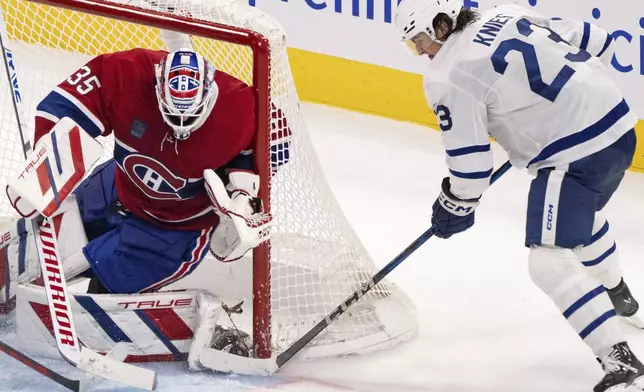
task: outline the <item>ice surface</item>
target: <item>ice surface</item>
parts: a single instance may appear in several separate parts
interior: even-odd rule
[[[525,205],[530,176],[524,171],[512,169],[486,193],[476,213],[477,223],[470,231],[445,240],[432,238],[390,274],[390,278],[408,293],[418,308],[420,331],[416,339],[395,349],[366,356],[301,363],[294,359],[272,378],[258,378],[188,372],[184,364],[162,364],[146,365],[159,371],[158,392],[212,392],[334,392],[338,391],[447,392],[589,392],[602,374],[590,350],[582,343],[547,297],[532,284],[527,272],[527,249],[523,247]],[[439,191],[440,181],[446,173],[439,133],[423,127],[312,104],[302,104],[306,120],[328,180],[345,213],[377,263],[385,265],[429,226],[432,204]],[[626,278],[635,296],[644,299],[644,243],[642,239],[644,175],[628,172],[623,184],[606,210],[621,256]],[[57,391],[63,388],[0,353],[0,391]],[[624,331],[636,353],[644,357],[644,332],[625,325]],[[1,340],[16,344],[11,323],[0,317]],[[42,362],[71,376],[79,375],[76,370],[59,360],[46,359]],[[100,382],[95,391],[134,391],[108,382]],[[505,161],[505,154],[495,146],[497,168]]]

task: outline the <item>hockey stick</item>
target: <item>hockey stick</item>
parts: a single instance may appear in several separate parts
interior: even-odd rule
[[[364,284],[335,309],[323,319],[319,322],[308,332],[295,342],[286,350],[277,356],[276,361],[277,368],[280,368],[313,339],[318,335],[332,322],[345,312],[352,304],[356,302],[368,292],[423,244],[435,234],[433,225],[390,262],[372,277],[372,279]],[[495,182],[512,167],[508,160],[498,169],[493,173],[490,180],[490,185]]]
[[[3,60],[6,72],[6,75],[12,95],[12,100],[14,113],[18,122],[19,132],[24,154],[31,149],[29,141],[25,139],[23,131],[26,127],[24,110],[22,106],[22,101],[19,89],[18,78],[12,52],[8,46],[8,40],[6,26],[2,12],[0,9],[0,49],[2,49],[3,55]]]
[[[21,362],[25,365],[38,372],[59,384],[68,389],[75,392],[79,392],[81,389],[81,381],[67,378],[55,371],[43,365],[10,346],[0,341],[0,350],[15,359]]]
[[[433,225],[403,251],[352,294],[329,314],[304,335],[296,341],[287,349],[275,357],[263,359],[259,358],[250,358],[233,355],[216,350],[208,350],[201,354],[199,359],[204,366],[223,372],[229,372],[237,374],[256,375],[268,375],[273,374],[339,317],[353,304],[361,298],[430,238],[435,234]],[[491,185],[495,182],[512,167],[508,160],[493,173],[490,180]]]
[[[130,386],[148,390],[155,390],[157,375],[154,371],[130,365],[107,356],[103,356],[81,344],[77,336],[62,263],[58,249],[55,228],[53,223],[39,217],[34,224],[34,235],[37,246],[44,284],[55,337],[58,349],[62,357],[68,362],[79,369],[97,376]]]
[[[88,373],[126,385],[153,391],[156,387],[157,374],[153,371],[124,363],[109,356],[103,356],[81,344],[77,336],[72,315],[72,310],[57,244],[56,234],[52,223],[40,217],[31,221],[44,283],[52,325],[57,347],[62,357],[72,365]],[[17,82],[17,72],[8,43],[6,28],[3,16],[0,9],[0,47],[7,72],[7,76],[14,104],[14,110],[22,143],[24,158],[28,160],[28,153],[31,148],[25,133],[27,129]]]
[[[47,367],[5,343],[0,340],[0,351],[22,363],[26,366],[38,372],[62,386],[74,392],[82,392],[88,389],[96,377],[86,374],[79,380],[68,378],[57,372]],[[115,358],[119,360],[124,360],[127,356],[127,346],[123,343],[118,343],[111,351],[106,354],[109,357]]]

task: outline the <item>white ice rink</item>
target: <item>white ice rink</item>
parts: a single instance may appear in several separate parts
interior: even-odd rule
[[[388,276],[404,289],[417,306],[420,331],[414,340],[393,350],[361,357],[301,363],[294,359],[272,378],[256,378],[188,373],[184,364],[157,364],[149,366],[159,371],[158,392],[251,392],[270,391],[293,392],[380,391],[405,392],[590,392],[602,373],[591,352],[580,340],[547,297],[531,281],[527,272],[527,249],[523,246],[526,197],[531,178],[526,172],[513,169],[487,191],[476,213],[477,224],[469,231],[446,240],[432,238]],[[431,215],[431,206],[439,191],[440,181],[446,173],[439,133],[422,127],[306,103],[303,107],[309,129],[327,178],[346,215],[378,265],[385,265],[428,227]],[[629,172],[623,184],[606,210],[621,256],[626,279],[636,297],[644,300],[644,175]],[[63,391],[57,385],[0,353],[0,391]],[[625,325],[624,331],[635,352],[644,358],[644,332]],[[15,342],[7,319],[0,318],[0,339]],[[74,369],[60,361],[42,360],[46,364],[71,375],[77,375]],[[96,391],[132,391],[107,382],[96,385]],[[496,148],[496,167],[505,162],[505,154]]]

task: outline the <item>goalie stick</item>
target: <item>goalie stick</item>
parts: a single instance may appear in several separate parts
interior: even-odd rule
[[[273,374],[339,317],[352,305],[360,299],[423,244],[435,234],[433,226],[422,234],[404,250],[371,278],[310,330],[296,341],[287,349],[275,357],[265,359],[240,357],[214,350],[209,350],[200,356],[200,360],[205,366],[219,371],[250,375],[268,375]],[[495,182],[512,167],[508,160],[493,173],[490,180],[491,185]]]
[[[79,392],[81,388],[79,380],[70,379],[32,359],[14,348],[1,341],[0,342],[0,350],[15,359],[21,362],[25,365],[47,377],[66,388],[72,391]]]
[[[9,356],[20,362],[69,390],[75,392],[83,392],[87,391],[89,387],[94,380],[94,376],[85,375],[80,380],[68,378],[57,372],[45,366],[14,348],[5,343],[0,341],[0,351],[5,353]],[[127,348],[123,343],[119,343],[106,355],[120,360],[124,360],[127,355]]]
[[[48,302],[49,309],[57,347],[62,357],[72,365],[88,373],[126,385],[153,391],[156,387],[157,375],[154,371],[127,364],[109,356],[104,356],[82,345],[78,339],[74,325],[72,314],[72,310],[57,244],[56,234],[52,223],[40,216],[36,219],[32,219],[33,230]],[[27,159],[31,148],[25,133],[26,129],[25,116],[21,101],[16,66],[8,44],[6,26],[3,15],[0,9],[0,46],[14,105],[14,113],[16,117],[25,160]],[[42,368],[37,368],[38,363],[34,361],[25,361],[23,356],[10,355],[14,358],[42,373]],[[15,354],[15,350],[1,350],[9,354]],[[10,347],[3,344],[3,348]]]
[[[3,53],[3,59],[10,90],[11,90],[14,113],[17,119],[22,146],[25,153],[31,148],[28,140],[25,140],[22,129],[26,128],[24,110],[22,106],[22,101],[19,89],[18,77],[12,52],[7,44],[8,40],[5,21],[4,20],[3,11],[0,9],[0,47]]]
[[[53,223],[39,217],[34,224],[34,232],[43,279],[56,342],[61,356],[72,365],[86,372],[126,385],[153,391],[156,387],[156,372],[124,363],[107,356],[103,356],[81,344],[77,336],[75,327],[61,259],[57,244],[56,231]]]

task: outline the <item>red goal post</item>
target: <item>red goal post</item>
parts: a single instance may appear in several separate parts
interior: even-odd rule
[[[256,169],[262,179],[269,179],[270,165],[268,149],[270,135],[269,106],[270,87],[269,78],[270,49],[268,39],[258,33],[205,20],[195,20],[183,15],[179,15],[150,10],[143,10],[127,5],[104,2],[100,0],[31,0],[38,3],[82,12],[165,29],[191,35],[207,37],[215,37],[219,40],[249,47],[253,54],[253,83],[257,91],[257,131],[255,151]],[[270,357],[270,330],[265,327],[270,324],[270,287],[264,283],[269,280],[270,272],[268,261],[268,242],[254,249],[253,286],[253,334],[256,347],[256,355],[260,358]],[[269,185],[268,181],[261,181],[259,196],[270,211]]]

